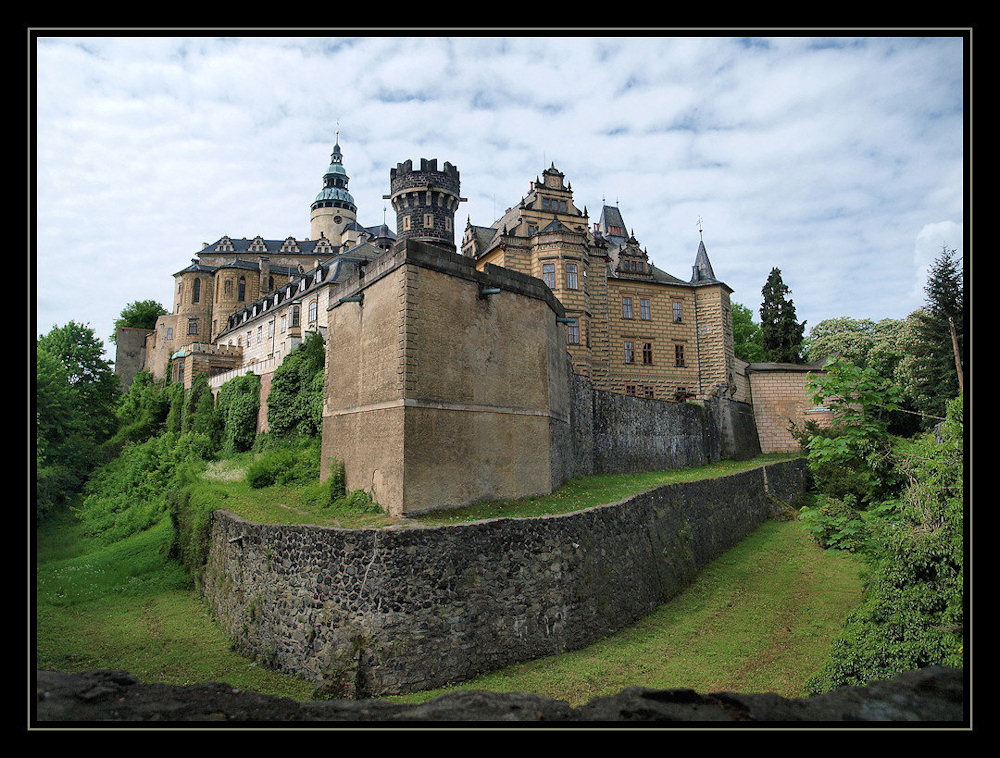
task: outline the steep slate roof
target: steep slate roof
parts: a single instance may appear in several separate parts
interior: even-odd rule
[[[286,241],[285,239],[277,240],[260,240],[265,248],[264,252],[250,251],[249,249],[254,239],[223,237],[197,252],[201,254],[215,254],[230,252],[238,259],[240,253],[248,253],[252,255],[267,254],[278,255]],[[300,251],[292,255],[314,255],[316,246],[321,240],[294,240]],[[231,243],[232,249],[219,250],[215,249],[224,239]],[[280,253],[285,256],[290,253]],[[333,244],[326,240],[326,244]]]

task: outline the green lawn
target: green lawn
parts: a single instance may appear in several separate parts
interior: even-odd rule
[[[452,688],[535,692],[577,704],[631,685],[692,688],[701,691],[775,692],[790,697],[802,696],[805,681],[820,668],[846,615],[860,600],[859,566],[852,556],[819,549],[798,522],[767,522],[743,542],[708,566],[687,591],[629,628],[584,649],[516,666]],[[169,522],[106,547],[85,537],[72,517],[64,516],[42,525],[37,534],[37,667],[75,672],[102,667],[127,670],[141,680],[185,684],[219,680],[238,688],[305,700],[311,696],[312,683],[267,670],[232,651],[179,564],[167,556],[173,536]],[[459,520],[563,512],[618,499],[669,481],[716,476],[750,467],[746,462],[625,477],[606,476],[575,480],[553,495],[501,504],[483,504],[458,514]],[[309,506],[316,499],[289,488],[251,490],[223,467],[214,467],[206,486],[224,488],[215,494],[247,519],[255,512],[309,523]],[[387,525],[390,520],[370,514],[330,515],[341,526]],[[426,523],[453,523],[455,513],[420,519]],[[393,699],[419,701],[445,690]]]

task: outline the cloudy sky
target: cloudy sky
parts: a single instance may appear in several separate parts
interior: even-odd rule
[[[575,202],[597,220],[603,203],[616,204],[655,264],[685,281],[690,277],[701,226],[715,273],[735,290],[733,299],[757,311],[769,270],[779,267],[806,329],[829,317],[902,318],[922,304],[926,267],[945,245],[963,252],[965,42],[960,35],[823,37],[819,36],[488,36],[460,32],[450,37],[250,36],[51,36],[37,31],[34,71],[36,329],[39,334],[71,320],[87,323],[104,339],[125,304],[151,298],[171,308],[173,274],[190,263],[202,246],[221,237],[307,238],[309,204],[319,191],[337,130],[362,224],[395,223],[384,202],[391,168],[410,157],[452,162],[461,171],[463,202],[456,224],[488,225],[523,197],[543,169],[554,163],[572,185]]]

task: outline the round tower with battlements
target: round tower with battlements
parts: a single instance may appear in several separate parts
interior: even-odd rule
[[[336,142],[331,155],[331,162],[323,177],[323,187],[311,205],[310,221],[311,239],[316,240],[324,237],[335,245],[341,245],[344,228],[356,221],[357,208],[348,189],[349,178],[343,166],[343,158],[339,144],[339,132],[337,132]]]
[[[460,181],[458,169],[447,161],[439,171],[436,159],[420,159],[420,170],[414,170],[411,159],[390,170],[390,194],[383,197],[390,200],[396,212],[397,222],[396,242],[403,245],[407,239],[415,239],[445,247],[452,252],[456,252],[454,219],[459,203],[466,199],[460,196]]]

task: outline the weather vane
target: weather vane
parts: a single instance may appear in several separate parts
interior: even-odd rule
[[[700,237],[703,239],[703,229],[702,218],[699,214],[697,221],[697,229],[698,227]]]

